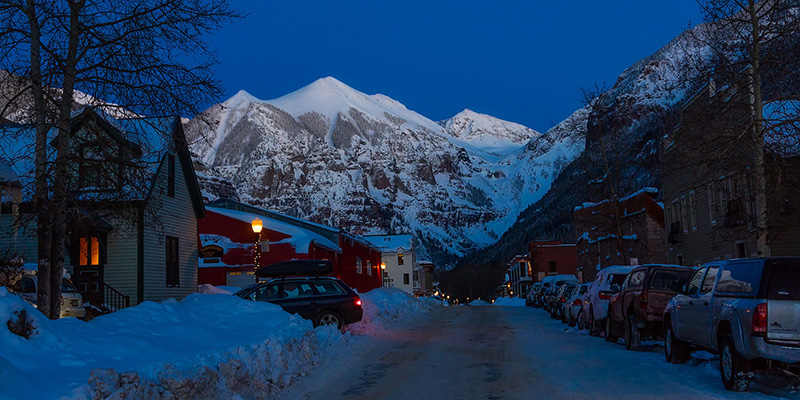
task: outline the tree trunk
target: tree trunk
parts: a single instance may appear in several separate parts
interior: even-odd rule
[[[757,252],[759,257],[769,257],[771,253],[768,238],[768,221],[766,187],[766,172],[764,156],[763,102],[761,87],[761,79],[760,32],[759,28],[760,18],[757,13],[755,0],[748,0],[748,9],[752,28],[751,71],[750,69],[752,94],[753,118],[753,154],[756,218]]]
[[[62,95],[59,107],[59,113],[57,147],[53,193],[53,209],[51,214],[53,219],[51,257],[51,277],[51,318],[57,318],[60,312],[61,286],[65,257],[65,251],[67,232],[67,198],[69,187],[69,174],[68,165],[70,156],[71,128],[71,110],[73,101],[74,87],[76,82],[78,46],[80,33],[79,20],[84,0],[69,3],[70,16],[69,37],[67,53],[64,63]]]
[[[51,307],[50,307],[52,295],[50,286],[51,266],[50,260],[51,252],[50,220],[48,199],[47,148],[47,134],[49,130],[47,120],[47,108],[44,93],[41,68],[41,29],[38,18],[36,4],[33,0],[26,0],[26,10],[30,32],[31,80],[31,89],[34,102],[35,128],[35,182],[34,207],[36,215],[38,247],[37,251],[38,267],[38,284],[37,301],[38,309],[47,317],[52,318]]]

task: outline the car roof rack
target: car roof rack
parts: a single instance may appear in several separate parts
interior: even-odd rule
[[[315,277],[332,273],[333,271],[333,265],[331,261],[327,260],[293,260],[291,261],[281,262],[262,267],[255,271],[255,275],[260,278],[281,278],[289,276],[295,277],[300,276],[313,276]]]

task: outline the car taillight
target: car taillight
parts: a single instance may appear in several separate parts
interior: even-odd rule
[[[767,303],[762,303],[757,305],[757,306],[752,319],[752,333],[755,334],[759,333],[763,334],[767,332]]]
[[[639,304],[641,309],[645,310],[647,309],[648,293],[647,291],[642,291],[640,297],[640,302]]]
[[[600,293],[599,295],[599,299],[602,300],[609,300],[611,299],[611,295],[610,294],[606,294]]]
[[[565,303],[566,302],[566,298],[563,296],[561,296],[559,300],[560,300],[561,303]]]
[[[572,304],[576,306],[578,306],[582,305],[582,301],[579,299],[575,299]]]
[[[357,306],[361,306],[362,304],[361,298],[357,297],[355,299],[355,305]]]

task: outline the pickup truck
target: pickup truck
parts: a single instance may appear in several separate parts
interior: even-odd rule
[[[740,259],[710,262],[698,269],[685,286],[675,285],[682,293],[674,297],[666,307],[664,318],[666,361],[673,363],[681,363],[688,360],[692,349],[697,348],[720,354],[719,369],[724,386],[729,390],[742,391],[747,389],[757,370],[780,368],[800,373],[800,257],[777,257],[757,259]]]
[[[694,269],[676,265],[650,264],[634,268],[628,275],[619,291],[609,302],[606,321],[605,337],[607,341],[616,342],[618,337],[623,336],[628,350],[640,350],[642,339],[661,337],[663,325],[663,315],[666,305],[677,293],[672,287],[672,283],[676,281],[683,283],[687,282],[692,275]],[[618,287],[612,285],[612,292],[616,291]]]

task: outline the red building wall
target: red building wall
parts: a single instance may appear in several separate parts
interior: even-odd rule
[[[381,257],[381,253],[377,250],[373,248],[365,241],[358,237],[344,233],[340,233],[339,240],[339,245],[342,249],[341,261],[337,273],[338,277],[351,287],[361,293],[363,293],[382,286],[380,269]],[[361,274],[357,272],[357,258],[360,258],[362,266]],[[372,273],[368,273],[368,265],[370,272]]]
[[[222,267],[200,267],[198,274],[198,284],[226,285],[228,272],[252,272],[254,265],[254,251],[256,236],[249,223],[207,210],[206,218],[198,220],[198,233],[202,235],[217,235],[229,239],[231,243],[223,253],[221,260],[226,266]],[[290,243],[277,243],[292,236],[265,228],[261,232],[262,241],[270,240],[269,251],[262,252],[260,258],[260,265],[264,266],[279,262],[297,259],[326,259],[334,262],[334,269],[339,263],[339,254],[329,249],[319,246],[312,242],[308,248],[302,249],[297,249]]]
[[[346,284],[361,293],[380,287],[382,282],[380,273],[381,253],[362,238],[342,232],[338,234],[341,253],[332,250],[312,242],[308,249],[296,249],[291,243],[277,243],[292,237],[288,234],[268,229],[266,222],[261,234],[262,241],[270,240],[269,251],[261,253],[260,265],[264,266],[279,262],[297,259],[309,259],[332,260],[334,269],[331,275],[343,280]],[[254,251],[256,236],[252,231],[250,223],[217,213],[209,209],[206,218],[198,221],[198,234],[215,235],[230,239],[233,244],[228,246],[220,259],[225,266],[215,267],[199,267],[198,284],[226,285],[228,272],[252,272],[254,264]],[[361,273],[357,272],[357,261],[360,257],[362,266]],[[371,274],[367,272],[369,265]],[[267,218],[259,215],[262,220]],[[254,213],[253,218],[258,217]]]
[[[568,274],[575,275],[577,271],[578,261],[576,244],[564,244],[559,241],[535,241],[529,243],[529,254],[531,265],[531,271],[534,282],[540,281],[545,277],[549,275]],[[555,263],[556,270],[551,272],[551,262]]]

